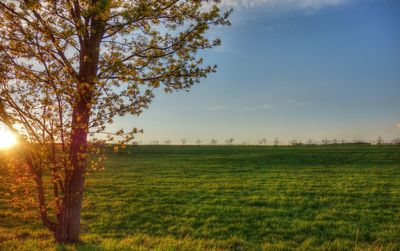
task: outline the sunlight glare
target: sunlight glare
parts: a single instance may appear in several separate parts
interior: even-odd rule
[[[17,142],[17,140],[14,134],[9,131],[0,129],[0,150],[3,149],[7,149],[13,147]]]

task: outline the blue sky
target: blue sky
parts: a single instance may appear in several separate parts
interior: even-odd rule
[[[330,138],[371,140],[380,136],[389,139],[400,136],[400,1],[394,0],[255,0],[225,0],[222,5],[226,8],[233,7],[232,26],[210,31],[210,36],[219,36],[222,40],[223,46],[203,54],[206,62],[219,65],[218,72],[211,75],[186,93],[165,94],[159,91],[150,107],[139,117],[130,116],[116,120],[113,128],[123,127],[127,129],[134,127],[143,128],[145,133],[136,139],[145,144],[155,140],[162,142],[168,139],[175,143],[185,137],[190,143],[197,139],[207,142],[216,137],[222,143],[227,137],[234,137],[237,144],[246,141],[255,142],[264,137],[271,143],[276,136],[283,141]]]

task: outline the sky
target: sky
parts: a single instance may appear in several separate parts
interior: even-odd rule
[[[356,139],[373,140],[380,136],[387,140],[400,136],[400,1],[396,0],[222,0],[222,8],[234,8],[231,18],[232,26],[209,30],[209,36],[222,38],[222,46],[201,54],[207,63],[218,65],[218,71],[202,81],[188,92],[169,94],[158,92],[151,106],[139,117],[127,116],[116,120],[112,127],[130,129],[135,126],[145,131],[135,139],[140,143],[163,142],[168,139],[177,144],[185,137],[190,144],[199,139],[207,144],[214,137],[221,143],[232,136],[236,143],[248,142],[253,143],[264,137],[271,143],[277,136],[283,143],[293,139],[304,141],[310,139],[320,140],[324,138],[352,140]]]

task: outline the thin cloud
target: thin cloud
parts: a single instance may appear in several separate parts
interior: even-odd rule
[[[296,100],[297,99],[291,99],[287,100],[287,103],[293,105],[301,106],[305,106],[308,105],[308,102]]]
[[[341,5],[346,3],[350,0],[222,0],[222,6],[238,8],[252,8],[263,7],[263,6],[276,9],[303,9],[307,10],[314,9],[319,9],[324,7]]]
[[[256,110],[247,106],[242,106],[240,110],[241,111],[254,111]]]
[[[287,25],[279,24],[275,24],[273,25],[268,25],[264,27],[264,30],[268,32],[282,31],[283,30],[287,29],[288,27]]]
[[[263,107],[264,109],[271,110],[272,108],[272,106],[270,105],[264,104]]]
[[[224,110],[226,108],[223,106],[219,106],[218,104],[218,106],[202,107],[203,110],[216,111]]]
[[[395,126],[398,128],[400,128],[400,123],[399,123]]]

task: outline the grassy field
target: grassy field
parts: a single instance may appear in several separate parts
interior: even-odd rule
[[[88,178],[82,220],[82,244],[76,247],[71,246],[63,247],[54,244],[49,233],[43,229],[38,221],[22,219],[20,213],[10,208],[0,193],[0,250],[190,250],[400,250],[400,147],[390,146],[335,146],[305,147],[270,147],[150,146],[130,147],[125,154],[110,154],[106,164],[106,170],[96,173]]]

